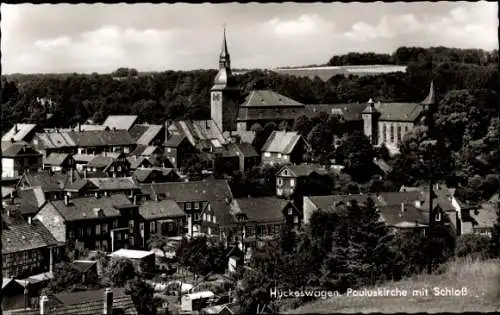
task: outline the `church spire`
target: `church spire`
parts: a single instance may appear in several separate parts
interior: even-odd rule
[[[223,37],[223,41],[222,44],[221,51],[219,59],[219,67],[220,69],[225,68],[230,68],[230,57],[227,46],[226,35],[226,28],[224,23]]]
[[[433,80],[431,82],[429,93],[425,99],[423,100],[421,104],[424,105],[434,105],[436,102],[436,96],[435,96]]]

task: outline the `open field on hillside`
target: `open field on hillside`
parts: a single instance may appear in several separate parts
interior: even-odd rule
[[[389,283],[371,289],[383,288],[392,289],[408,289],[408,296],[358,297],[344,295],[327,300],[319,300],[287,312],[290,314],[311,313],[368,313],[373,312],[390,313],[403,312],[410,313],[425,312],[430,313],[451,312],[455,313],[462,312],[500,312],[500,260],[476,261],[468,260],[450,262],[444,273],[439,275],[419,275],[406,280]],[[433,288],[446,289],[459,289],[466,288],[466,294],[461,293],[456,296],[435,295]],[[428,287],[428,296],[413,296],[412,291]]]

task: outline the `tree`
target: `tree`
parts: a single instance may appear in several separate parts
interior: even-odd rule
[[[370,179],[375,172],[375,168],[373,162],[373,158],[375,157],[375,153],[371,144],[367,137],[358,132],[357,131],[356,133],[348,135],[343,139],[340,145],[335,152],[336,162],[345,166],[344,171],[350,175],[356,181],[364,182]]]
[[[178,258],[181,265],[186,266],[189,270],[195,274],[206,275],[211,272],[224,272],[227,265],[227,261],[225,256],[225,252],[223,244],[217,243],[210,243],[208,239],[204,237],[194,238],[190,240],[184,239],[183,240],[177,250],[176,255]]]
[[[257,152],[260,152],[265,143],[273,131],[277,130],[277,125],[273,122],[268,122],[270,123],[266,123],[262,130],[258,129],[257,131],[256,129],[256,134],[252,144],[254,148],[255,148]]]
[[[136,277],[137,273],[136,269],[133,263],[128,259],[113,259],[111,261],[106,269],[106,274],[105,276],[107,281],[113,286],[118,287],[122,287],[126,284],[128,280],[134,279]]]
[[[135,306],[139,314],[150,314],[154,315],[157,314],[157,308],[160,304],[162,302],[154,297],[154,288],[150,285],[144,281],[137,277],[136,277],[126,282],[126,294],[130,295]]]
[[[54,277],[49,282],[47,286],[48,290],[52,293],[56,293],[64,291],[75,291],[79,289],[87,289],[82,282],[82,272],[74,267],[71,263],[66,262],[62,262],[55,265],[54,272]]]

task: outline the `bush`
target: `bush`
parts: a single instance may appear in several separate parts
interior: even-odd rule
[[[490,255],[489,250],[489,246],[490,238],[486,236],[475,234],[466,234],[459,237],[457,241],[456,254],[457,257],[465,257],[469,256],[473,258],[489,258]]]

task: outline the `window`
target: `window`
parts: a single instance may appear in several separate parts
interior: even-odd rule
[[[68,235],[68,239],[72,240],[73,239],[75,238],[75,234],[73,230],[69,230]]]
[[[394,141],[394,127],[392,124],[390,127],[390,142],[393,143]]]
[[[206,213],[203,213],[203,217],[202,215],[203,218],[203,221],[206,221]]]
[[[272,228],[274,227],[270,225],[268,225],[267,228],[267,233],[268,235],[272,235],[273,233]]]
[[[142,221],[139,225],[140,231],[144,231],[144,224]]]
[[[388,138],[387,135],[387,128],[386,124],[383,124],[382,128],[383,132],[382,130],[383,140],[385,142],[387,142]]]
[[[130,230],[133,230],[134,228],[134,220],[129,220],[129,221],[128,225]]]
[[[101,246],[101,247],[103,251],[107,251],[108,249],[108,242],[106,241],[102,241]]]
[[[209,226],[207,231],[210,236],[211,234],[211,226],[210,228]]]
[[[287,169],[286,168],[283,172],[284,177],[285,176],[288,176],[289,174]]]
[[[408,133],[410,129],[410,128],[407,124],[405,127],[405,133]]]
[[[282,196],[283,194],[283,189],[279,188],[277,190],[277,194],[278,196]]]
[[[211,220],[211,216],[209,213],[207,216],[207,221],[210,222]]]
[[[170,153],[171,153],[171,148],[167,148],[167,152]]]
[[[101,233],[101,225],[99,224],[97,224],[95,228],[95,233],[96,235],[100,235]]]
[[[152,221],[154,222],[150,222],[150,232],[152,233],[156,233],[156,221]]]
[[[134,247],[135,245],[135,240],[133,236],[132,235],[129,239],[129,240],[131,247]]]
[[[295,179],[291,179],[290,182],[291,187],[294,187],[295,185]]]
[[[171,161],[175,163],[176,158],[174,157],[170,158],[173,160]]]
[[[101,248],[101,241],[96,241],[95,244],[95,248],[96,250],[100,250]]]
[[[173,223],[169,223],[168,222],[167,227],[168,232],[172,232],[174,229],[174,225]]]
[[[115,219],[113,222],[113,228],[118,228],[118,219]]]
[[[278,186],[282,186],[283,184],[283,179],[282,178],[278,178],[277,181]]]
[[[194,204],[194,208],[195,210],[199,210],[200,208],[200,204],[195,202]]]
[[[108,232],[108,224],[102,224],[102,234],[107,234]]]
[[[299,223],[299,220],[298,216],[294,216],[294,223],[297,224]]]
[[[84,228],[82,227],[80,228],[79,229],[79,237],[83,237],[84,235]]]
[[[402,128],[401,126],[397,126],[397,138],[400,143],[402,139]]]
[[[294,209],[290,208],[288,210],[288,215],[293,215],[293,210]]]
[[[189,201],[188,203],[185,203],[185,207],[187,211],[188,209],[188,211],[192,209],[192,205]]]
[[[121,233],[116,233],[116,240],[119,241],[121,240]]]
[[[271,157],[271,153],[269,152],[264,152],[264,157]]]
[[[277,156],[278,158],[282,158],[282,154],[280,153],[278,153]]]
[[[216,223],[216,219],[215,215],[213,215],[212,220],[213,223]]]
[[[435,221],[437,222],[441,221],[441,213],[438,211],[435,215]]]

